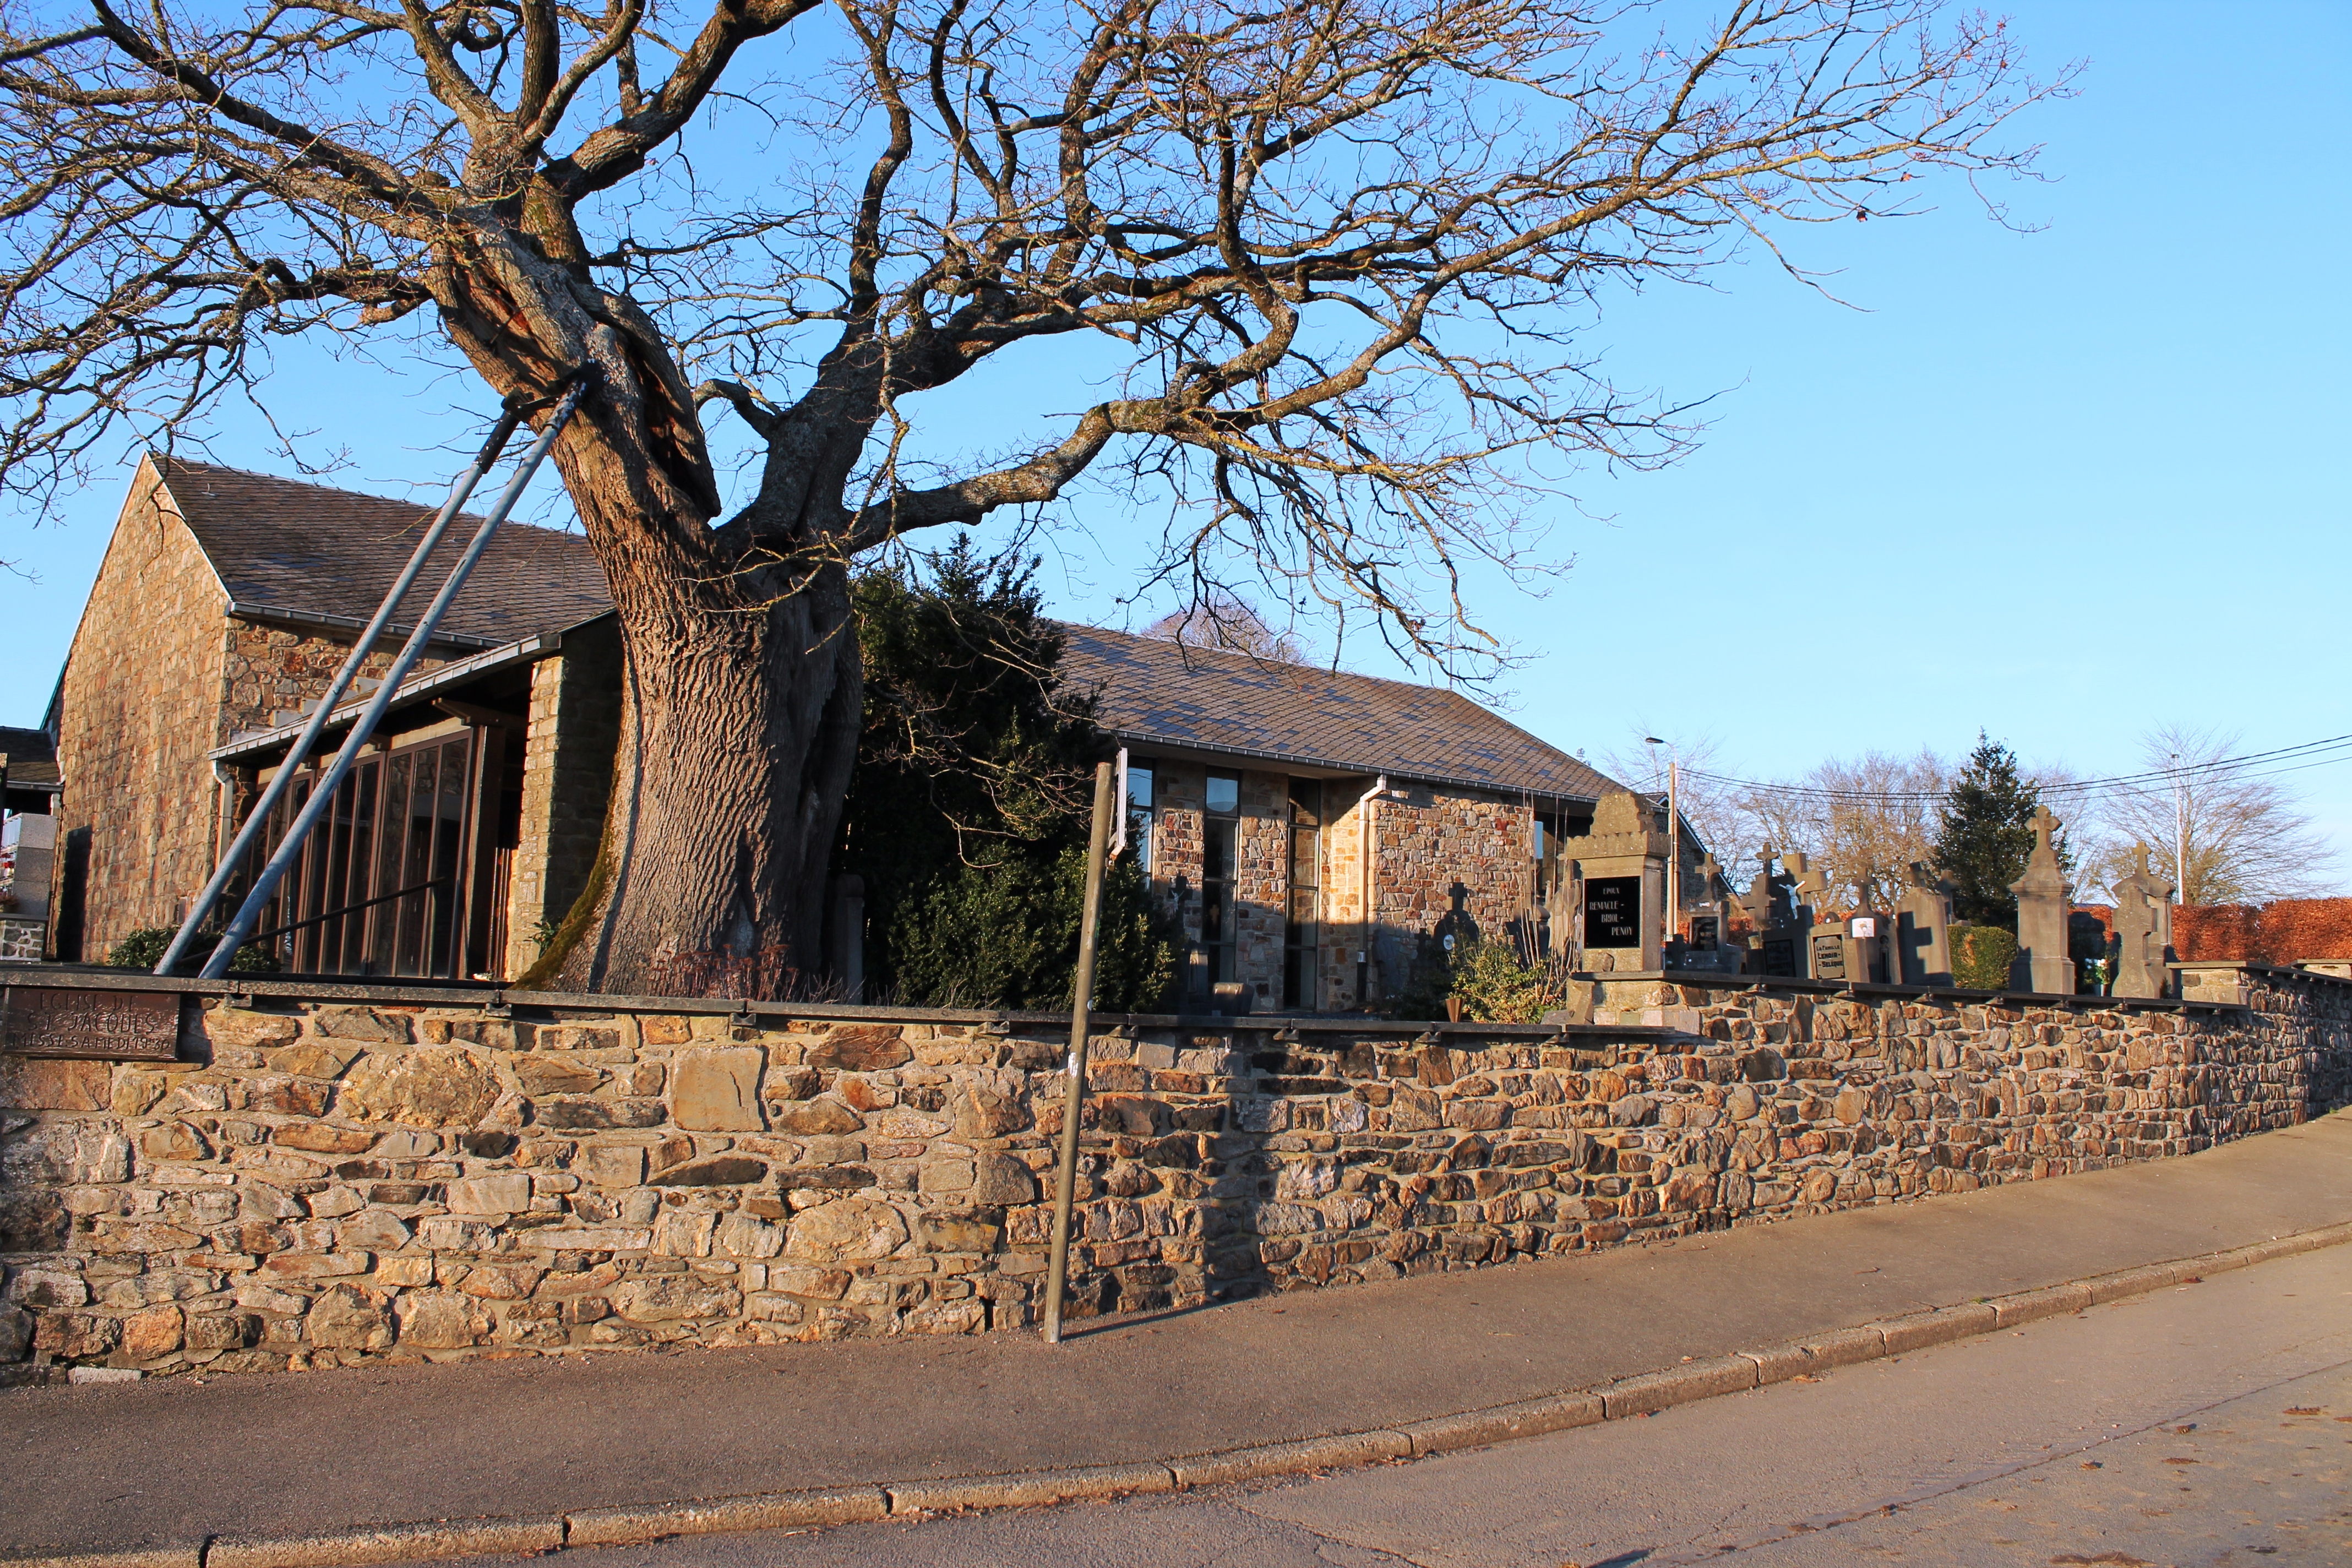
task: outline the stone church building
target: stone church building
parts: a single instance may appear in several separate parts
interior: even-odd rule
[[[1544,928],[1600,801],[1622,786],[1455,692],[1069,625],[1062,674],[1070,687],[1097,693],[1097,719],[1116,746],[1129,806],[1121,834],[1182,920],[1187,1004],[1334,1012],[1392,1002],[1435,943]],[[39,734],[54,853],[42,944],[56,960],[97,962],[132,931],[176,924],[411,550],[429,508],[175,458],[148,458],[139,466]],[[580,535],[510,523],[503,528],[261,923],[280,970],[300,973],[505,979],[526,970],[582,889],[601,829],[616,732],[620,652],[603,574]],[[460,522],[405,608],[420,607],[467,537]],[[373,688],[365,681],[332,720],[328,754]],[[305,763],[280,811],[298,811],[324,758]],[[367,668],[387,668],[404,625]]]

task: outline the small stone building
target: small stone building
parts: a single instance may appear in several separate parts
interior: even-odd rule
[[[1622,786],[1454,691],[1069,625],[1062,671],[1072,686],[1097,692],[1097,721],[1118,742],[1129,806],[1125,836],[1180,917],[1187,942],[1181,986],[1193,1004],[1213,998],[1219,984],[1244,986],[1252,1010],[1345,1011],[1395,1001],[1446,944],[1507,935],[1541,943],[1563,879],[1559,840],[1589,832],[1597,802]]]
[[[1597,803],[1622,786],[1456,692],[1067,625],[1063,679],[1096,699],[1097,718],[1117,747],[1128,807],[1122,831],[1185,933],[1181,984],[1187,1005],[1327,1012],[1385,1005],[1406,994],[1447,946],[1507,934],[1530,946],[1562,935],[1563,840],[1590,833]],[[141,465],[60,680],[48,723],[62,783],[51,954],[94,962],[134,930],[177,924],[418,538],[431,508],[173,459],[148,458]],[[601,829],[616,738],[620,653],[602,572],[579,535],[507,525],[261,922],[282,968],[300,973],[505,979],[528,969],[584,883]],[[324,759],[308,763],[278,810],[282,821],[299,809]],[[331,718],[331,742],[373,691],[369,679]],[[404,612],[420,607],[440,576],[431,568]],[[468,531],[461,522],[442,548],[452,558]],[[371,677],[389,665],[389,647],[370,655]]]
[[[139,465],[75,637],[46,722],[60,777],[50,955],[96,963],[132,931],[177,924],[310,704],[320,695],[419,539],[436,509],[174,458],[150,457]],[[535,681],[531,660],[559,651],[565,630],[609,611],[603,574],[579,536],[512,523],[503,529],[440,627],[406,702],[379,735],[280,911],[299,948],[296,968],[319,972],[447,976],[502,970],[521,825],[518,806]],[[403,613],[421,610],[471,531],[464,520],[449,531]],[[389,638],[362,668],[380,675],[398,647]]]

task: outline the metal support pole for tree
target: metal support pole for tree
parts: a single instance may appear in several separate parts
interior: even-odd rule
[[[258,877],[200,973],[202,978],[215,979],[226,976],[236,952],[254,930],[260,914],[318,821],[324,814],[404,680],[430,642],[434,631],[574,410],[588,383],[585,374],[576,375],[399,653],[339,752]]]
[[[291,784],[297,769],[309,757],[331,714],[386,628],[448,526],[506,445],[522,415],[511,406],[503,413],[472,464],[457,481],[403,570],[320,698],[283,763],[247,816],[153,972],[160,976],[172,973],[255,840],[264,833],[272,812]]]
[[[1055,1208],[1043,1332],[1046,1343],[1059,1342],[1075,1193],[1080,1119],[1083,1102],[1100,900],[1114,802],[1114,774],[1111,763],[1097,764],[1076,972],[1074,985],[1073,1014],[1056,1179]]]

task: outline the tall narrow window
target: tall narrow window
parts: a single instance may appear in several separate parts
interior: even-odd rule
[[[1130,763],[1127,771],[1127,841],[1133,852],[1139,868],[1149,879],[1153,867],[1153,774],[1151,767]]]
[[[1210,773],[1206,780],[1202,843],[1201,935],[1193,966],[1196,991],[1205,995],[1211,985],[1234,978],[1234,901],[1237,851],[1239,780],[1236,776]]]
[[[1320,835],[1322,825],[1322,786],[1320,781],[1292,779],[1289,787],[1289,870],[1285,933],[1284,1007],[1313,1009],[1318,1004]]]

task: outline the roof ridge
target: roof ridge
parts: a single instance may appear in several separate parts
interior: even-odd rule
[[[1234,659],[1259,668],[1297,668],[1328,676],[1454,697],[1492,716],[1492,710],[1465,696],[1454,687],[1412,681],[1297,661],[1266,658],[1244,650],[1213,647],[1195,643],[1183,643],[1135,632],[1048,617],[1055,625],[1161,647],[1181,648],[1186,655],[1203,655]]]

